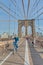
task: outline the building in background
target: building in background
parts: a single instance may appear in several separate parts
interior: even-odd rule
[[[8,38],[9,36],[9,34],[5,32],[1,35],[1,38]]]

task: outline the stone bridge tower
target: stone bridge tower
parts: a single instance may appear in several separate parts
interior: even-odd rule
[[[33,19],[31,20],[18,20],[18,36],[21,37],[22,35],[21,29],[24,24],[25,28],[26,31],[25,34],[26,37],[27,33],[27,27],[30,26],[31,26],[32,32],[32,36],[34,39],[35,35],[35,20]]]

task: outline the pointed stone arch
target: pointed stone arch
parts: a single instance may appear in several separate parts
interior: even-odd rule
[[[21,30],[22,26],[25,26],[25,28],[26,32],[25,30],[26,35],[24,36],[27,36],[27,27],[30,26],[31,26],[32,30],[32,36],[34,39],[35,35],[35,19],[31,19],[33,20],[18,20],[18,36],[21,37],[22,37],[21,34],[22,36]]]
[[[31,26],[28,26],[27,29],[27,34],[28,36],[32,35],[32,30]]]
[[[21,28],[22,36],[23,37],[25,37],[25,28],[24,24]]]

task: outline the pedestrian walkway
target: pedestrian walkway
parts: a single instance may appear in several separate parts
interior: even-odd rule
[[[28,43],[26,39],[26,43],[25,54],[25,60],[24,65],[30,65],[29,59],[29,55],[28,51],[29,53],[28,48]]]
[[[34,65],[43,65],[43,58],[41,58],[40,54],[41,52],[39,53],[34,46],[33,48],[30,42],[29,44],[30,50],[32,58],[33,64]],[[43,54],[43,53],[42,53],[42,54]]]
[[[9,52],[5,54],[7,55],[0,57],[0,65],[29,65],[29,61],[28,50],[28,45],[27,41],[24,41],[21,45],[21,42],[17,52],[14,53],[14,56],[12,52]]]
[[[32,46],[32,44],[26,40],[24,40],[23,42],[22,41],[19,43],[19,48],[18,48],[18,51],[14,53],[14,56],[12,51],[7,51],[7,53],[5,55],[0,56],[0,65],[43,65],[43,57],[40,56],[40,54],[42,54],[42,56],[43,56],[43,52],[40,52],[41,50],[39,51],[39,50],[37,50],[37,48]],[[22,42],[22,43],[21,42]]]

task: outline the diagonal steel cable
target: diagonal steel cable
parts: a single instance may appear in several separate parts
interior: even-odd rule
[[[20,10],[19,6],[16,5],[16,1],[14,0],[10,0],[15,7],[17,6],[17,11],[21,14],[19,15],[23,16],[21,9]]]
[[[32,16],[36,14],[38,14],[36,13],[43,9],[43,7],[42,7],[34,13],[33,14]]]
[[[0,7],[1,9],[9,15],[9,12],[4,8],[1,6]],[[16,19],[18,19],[16,17],[11,14],[10,15],[11,16]]]
[[[9,10],[9,6],[8,8],[5,4],[4,5],[1,1],[0,4],[6,8],[8,10]],[[16,13],[17,12],[11,9],[10,10],[11,12],[15,14],[17,14],[18,17],[19,15],[19,17],[21,16]]]

